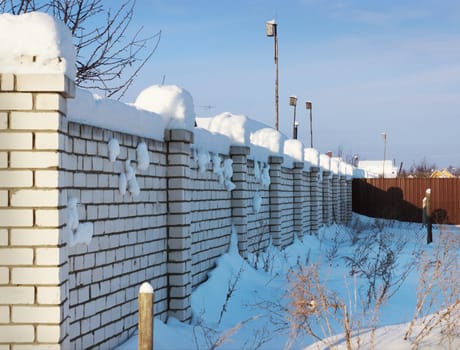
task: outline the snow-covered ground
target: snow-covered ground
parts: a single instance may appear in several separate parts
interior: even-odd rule
[[[314,277],[315,271],[330,300],[343,301],[343,306],[347,307],[351,327],[360,333],[351,340],[352,349],[367,349],[371,348],[382,349],[409,349],[422,326],[418,323],[406,341],[404,337],[415,312],[420,271],[416,267],[426,259],[438,261],[444,251],[440,242],[449,237],[453,240],[443,247],[449,247],[451,260],[448,264],[458,264],[460,234],[460,228],[454,226],[434,227],[434,244],[426,245],[426,229],[418,224],[414,224],[380,220],[354,215],[351,227],[335,225],[320,230],[318,236],[307,235],[282,251],[271,246],[263,254],[250,256],[248,261],[242,260],[237,251],[234,238],[228,253],[221,257],[208,279],[192,293],[193,321],[188,325],[171,318],[166,324],[155,318],[154,333],[154,349],[325,349],[337,344],[339,349],[346,349],[343,323],[344,317],[340,307],[332,311],[328,320],[319,319],[323,327],[312,326],[318,337],[326,340],[322,342],[303,332],[295,332],[292,326],[300,315],[294,313],[292,294],[296,289],[295,276],[309,276],[314,284],[311,293],[318,292],[318,284]],[[376,260],[394,266],[387,295],[393,295],[383,300],[378,308],[373,300],[368,308],[364,308],[369,282],[376,273],[366,278],[357,271],[373,269]],[[458,315],[450,319],[457,322],[456,337],[449,337],[437,327],[422,340],[420,349],[459,349]],[[449,306],[439,295],[435,295],[433,310],[424,309],[425,315]],[[319,314],[319,297],[316,305],[314,300],[310,300],[304,308],[308,312],[308,306],[318,312],[309,313],[309,319],[314,320]],[[136,334],[117,349],[121,350],[136,349],[138,339]],[[455,279],[449,288],[451,301],[459,299]],[[377,278],[375,292],[378,296],[384,285]],[[442,292],[443,283],[435,279],[434,290]],[[458,278],[458,269],[450,269],[450,278]],[[354,260],[355,273],[351,273],[349,261]],[[401,284],[397,283],[400,276],[405,276]],[[372,341],[372,329],[377,329]]]

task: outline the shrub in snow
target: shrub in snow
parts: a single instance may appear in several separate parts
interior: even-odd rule
[[[256,192],[253,198],[252,205],[253,203],[253,208],[255,213],[259,213],[260,209],[261,209],[262,199],[259,193],[260,192]]]
[[[115,138],[113,138],[109,140],[108,145],[108,150],[109,160],[112,162],[114,162],[119,155],[120,153],[120,148],[118,140]]]
[[[137,152],[137,168],[140,170],[147,170],[149,166],[150,162],[149,155],[147,148],[147,146],[145,142],[140,142],[142,143],[139,143],[136,150]]]
[[[69,199],[67,207],[67,222],[68,238],[68,242],[69,246],[74,246],[78,244],[84,244],[88,245],[91,241],[93,234],[93,224],[88,222],[86,223],[80,223],[79,219],[77,206],[78,202],[76,198],[73,197]]]
[[[195,119],[195,115],[193,99],[189,92],[177,86],[171,85],[154,85],[143,90],[137,98],[135,104],[138,107],[158,114],[165,120],[167,124],[166,128],[171,129],[184,129],[193,130]]]

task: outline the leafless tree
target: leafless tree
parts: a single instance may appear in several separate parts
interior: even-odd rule
[[[73,35],[77,58],[77,72],[75,80],[77,85],[84,88],[94,89],[101,92],[106,96],[120,99],[126,92],[139,72],[151,57],[157,48],[161,37],[161,31],[149,36],[143,37],[140,28],[130,37],[132,20],[134,14],[135,0],[126,0],[114,11],[100,0],[0,0],[0,11],[15,14],[22,14],[34,11],[40,11],[48,13],[60,20],[68,27]]]

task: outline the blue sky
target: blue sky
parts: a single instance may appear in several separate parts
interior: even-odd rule
[[[309,145],[307,114],[303,104],[307,100],[313,101],[313,120],[314,146],[322,152],[342,150],[345,155],[359,154],[361,160],[383,159],[382,131],[387,133],[387,159],[395,159],[397,166],[403,161],[405,168],[424,159],[441,167],[449,165],[460,166],[460,18],[460,1],[432,1],[278,0],[137,0],[135,25],[144,26],[143,32],[150,35],[162,29],[162,38],[157,51],[125,97],[125,101],[133,101],[141,90],[149,85],[161,83],[178,85],[190,91],[194,98],[196,112],[200,116],[211,116],[227,111],[244,115],[272,126],[275,122],[273,39],[265,36],[265,22],[275,18],[278,24],[279,63],[280,131],[291,136],[293,111],[288,102],[290,94],[298,97],[299,138]]]

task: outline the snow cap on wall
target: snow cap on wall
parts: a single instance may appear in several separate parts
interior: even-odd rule
[[[284,146],[284,154],[289,156],[293,158],[293,160],[299,162],[303,162],[304,160],[304,156],[303,152],[304,148],[302,142],[296,139],[290,139],[285,141]]]
[[[68,100],[67,116],[70,121],[81,123],[112,130],[150,138],[157,140],[163,140],[164,135],[165,123],[164,119],[160,116],[154,113],[144,110],[140,110],[133,106],[114,100],[97,96],[86,90],[77,88],[75,98]]]
[[[76,55],[70,31],[62,22],[58,21],[48,14],[37,12],[31,12],[23,15],[0,14],[0,71],[3,73],[13,73],[17,74],[26,73],[43,74],[58,73],[63,73],[73,80],[76,74]]]
[[[169,129],[183,129],[192,130],[195,122],[195,113],[192,95],[187,91],[175,85],[153,85],[143,90],[136,99],[135,106],[139,108],[147,110],[156,113],[166,120],[168,130]]]
[[[330,171],[331,169],[331,157],[326,154],[320,154],[319,163],[321,168],[325,170]]]
[[[319,158],[320,156],[318,150],[317,150],[313,148],[305,148],[304,153],[304,157],[305,161],[310,163],[312,165],[310,166],[318,167],[319,165]]]

